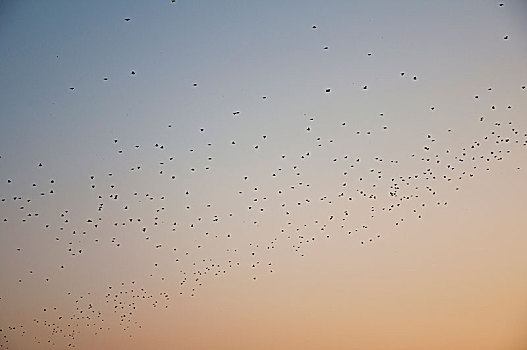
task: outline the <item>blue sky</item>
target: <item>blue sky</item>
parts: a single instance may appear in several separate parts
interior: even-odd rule
[[[59,315],[79,316],[74,304],[93,302],[107,318],[110,330],[97,335],[78,325],[77,348],[146,348],[155,341],[160,347],[213,348],[244,348],[257,342],[263,348],[353,348],[369,349],[468,348],[492,349],[505,338],[512,349],[520,349],[523,301],[520,291],[527,291],[523,253],[525,149],[527,75],[526,4],[522,1],[407,1],[180,1],[0,2],[0,198],[0,264],[8,267],[0,276],[0,329],[21,324],[45,344],[50,338],[60,347],[63,340],[32,324],[33,319],[55,323],[70,334]],[[133,296],[141,287],[169,311],[159,314],[143,303],[131,317],[147,331],[124,327],[106,302],[109,286]],[[12,331],[8,337],[15,346],[37,346],[33,339]],[[316,318],[288,295],[288,288],[303,296],[299,299],[319,311]],[[301,328],[327,329],[306,343],[300,341]],[[496,327],[497,319],[509,325],[486,340],[476,336]],[[425,321],[429,330],[419,342],[410,330]],[[352,325],[360,330],[351,341],[336,342]],[[198,324],[208,321],[213,333],[200,337]],[[42,313],[43,306],[57,305],[56,314]],[[298,324],[289,335],[281,333],[286,324]],[[244,308],[252,308],[252,320],[244,322]],[[281,308],[280,323],[268,312]],[[376,326],[391,336],[375,338]],[[485,293],[478,294],[484,284],[497,286]],[[265,339],[254,328],[266,330],[272,335]],[[510,294],[510,304],[500,306],[500,300]],[[186,319],[171,310],[185,310]],[[351,293],[361,302],[346,300]]]

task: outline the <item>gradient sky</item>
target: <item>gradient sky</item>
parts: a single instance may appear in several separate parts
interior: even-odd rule
[[[0,349],[323,349],[400,350],[432,349],[526,350],[527,344],[527,203],[527,64],[527,2],[523,1],[240,1],[0,1]]]

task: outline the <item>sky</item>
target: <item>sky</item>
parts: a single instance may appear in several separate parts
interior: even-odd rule
[[[187,1],[3,1],[0,9],[0,349],[332,349],[397,350],[438,349],[524,350],[527,346],[527,237],[526,233],[527,159],[527,2],[521,0],[407,1]]]

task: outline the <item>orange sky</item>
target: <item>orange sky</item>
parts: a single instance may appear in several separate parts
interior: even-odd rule
[[[525,350],[527,345],[527,202],[527,87],[526,1],[401,1],[189,1],[97,1],[0,2],[0,236],[0,349],[190,349]]]

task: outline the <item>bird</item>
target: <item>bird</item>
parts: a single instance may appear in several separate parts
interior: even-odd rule
[[[180,44],[196,33],[175,30],[150,42],[153,55],[134,55],[145,29],[127,33],[101,24],[109,40],[121,44],[104,48],[105,61],[141,59],[146,66],[139,80],[124,82],[115,79],[102,90],[89,82],[102,76],[99,65],[77,65],[73,71],[54,58],[50,76],[38,83],[52,92],[62,83],[50,77],[55,74],[79,87],[74,95],[43,94],[44,103],[29,97],[27,118],[16,126],[21,132],[6,124],[6,135],[13,130],[0,155],[0,232],[5,233],[5,256],[10,266],[0,300],[13,309],[24,308],[20,317],[5,316],[0,325],[0,348],[23,346],[59,348],[87,346],[86,340],[103,334],[99,342],[109,337],[120,343],[123,335],[135,336],[159,309],[184,310],[191,297],[199,299],[204,288],[215,288],[220,277],[224,286],[243,288],[242,277],[255,288],[275,283],[271,276],[294,259],[317,258],[322,252],[345,251],[359,260],[371,253],[372,258],[391,244],[426,244],[411,242],[411,230],[465,204],[464,190],[486,182],[503,186],[511,176],[523,176],[527,134],[521,117],[526,105],[521,98],[526,88],[520,81],[506,78],[512,66],[493,65],[471,84],[445,69],[440,78],[424,59],[419,45],[393,61],[389,46],[381,40],[368,42],[325,26],[310,35],[308,24],[289,22],[284,38],[297,32],[300,37],[289,44],[296,60],[278,60],[290,68],[285,74],[276,67],[276,58],[290,53],[269,50],[267,58],[260,63],[217,36],[212,43],[194,41],[189,50]],[[499,49],[505,30],[500,22],[490,23],[485,43]],[[200,73],[213,78],[213,88],[197,89]],[[200,56],[210,43],[216,49],[213,61]],[[335,39],[329,54],[318,34]],[[105,66],[103,81],[124,66]],[[182,15],[194,5],[175,6],[173,16]],[[171,59],[164,50],[181,45],[181,51]],[[476,200],[493,202],[484,187]],[[372,38],[379,34],[379,28],[365,23]],[[456,90],[444,83],[455,76]],[[86,59],[96,62],[95,53],[86,51]],[[214,298],[214,290],[207,290],[204,298]],[[320,21],[320,15],[314,13],[310,21]],[[187,315],[175,312],[183,323]],[[520,40],[510,40],[507,45],[513,47]],[[330,264],[311,259],[310,264]],[[179,22],[160,24],[177,27]],[[372,44],[385,46],[379,51]]]

